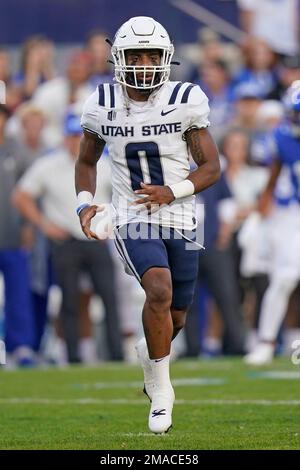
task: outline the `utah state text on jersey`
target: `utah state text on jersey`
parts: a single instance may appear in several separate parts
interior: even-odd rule
[[[157,124],[149,125],[145,125],[141,127],[141,132],[142,136],[160,135],[165,134],[176,133],[181,132],[182,127],[180,122],[175,122],[173,123]],[[103,136],[116,137],[120,136],[123,137],[135,137],[135,128],[132,126],[109,126],[101,125],[101,133]]]

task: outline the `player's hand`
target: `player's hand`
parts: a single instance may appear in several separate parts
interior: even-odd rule
[[[79,216],[81,227],[83,232],[89,240],[100,240],[97,236],[90,228],[91,223],[91,219],[97,214],[95,213],[102,211],[103,209],[101,206],[93,205],[90,206],[85,208],[80,212]]]
[[[135,194],[143,195],[146,197],[141,198],[134,202],[134,204],[138,205],[142,204],[146,206],[148,210],[151,210],[151,206],[163,205],[164,204],[169,204],[175,200],[174,194],[171,189],[167,186],[151,185],[141,182],[141,189],[135,191]]]

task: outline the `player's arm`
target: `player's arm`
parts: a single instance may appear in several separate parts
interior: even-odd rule
[[[269,180],[263,192],[260,197],[258,202],[257,209],[262,216],[267,216],[269,212],[271,207],[273,198],[273,194],[275,187],[277,181],[282,167],[282,162],[276,158],[273,162],[271,166],[271,170]]]
[[[146,195],[143,199],[136,201],[136,204],[144,204],[149,208],[154,204],[168,204],[179,198],[195,194],[207,188],[219,180],[221,174],[218,151],[213,139],[207,129],[192,129],[186,132],[185,136],[191,155],[198,167],[196,170],[192,171],[186,180],[169,186],[158,186],[141,183],[143,189],[135,191],[134,193]]]
[[[200,192],[212,185],[219,180],[221,174],[218,150],[212,136],[206,128],[200,129],[191,129],[186,132],[185,136],[188,147],[192,157],[198,168],[190,173],[187,179],[193,183],[194,187],[194,192],[195,194]]]
[[[97,166],[97,163],[103,151],[105,145],[105,141],[101,139],[95,134],[85,130],[81,141],[79,154],[75,168],[75,186],[79,202],[79,206],[77,210],[79,217],[82,229],[87,238],[92,239],[98,239],[95,233],[90,230],[91,219],[97,214],[98,206],[91,204],[94,195],[96,190]]]
[[[143,199],[136,201],[136,204],[144,204],[149,208],[153,205],[169,204],[177,199],[195,194],[207,188],[219,180],[221,174],[218,151],[213,139],[207,129],[193,129],[187,131],[185,134],[186,141],[193,159],[198,167],[196,170],[192,171],[186,180],[169,186],[158,186],[141,183],[143,189],[135,191],[134,193],[146,195]]]

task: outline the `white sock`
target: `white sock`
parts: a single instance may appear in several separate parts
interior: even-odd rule
[[[170,355],[168,355],[164,357],[159,359],[152,359],[150,360],[155,381],[155,383],[158,389],[168,389],[172,388],[170,377],[169,367],[170,359]]]
[[[271,279],[270,285],[267,289],[263,299],[261,310],[258,332],[259,339],[265,341],[275,341],[277,337],[279,330],[287,311],[290,296],[296,285],[297,281],[291,280],[288,281],[279,277],[275,279]]]

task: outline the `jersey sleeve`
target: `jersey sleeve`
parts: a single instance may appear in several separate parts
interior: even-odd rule
[[[201,89],[197,84],[192,90],[190,94],[186,120],[184,126],[183,133],[192,128],[197,128],[199,129],[208,127],[210,124],[209,118],[208,120],[210,110],[209,108],[208,99],[205,93]]]
[[[84,105],[81,120],[81,125],[83,129],[87,131],[97,135],[100,139],[104,140],[100,134],[99,116],[98,93],[97,89],[86,101]]]

